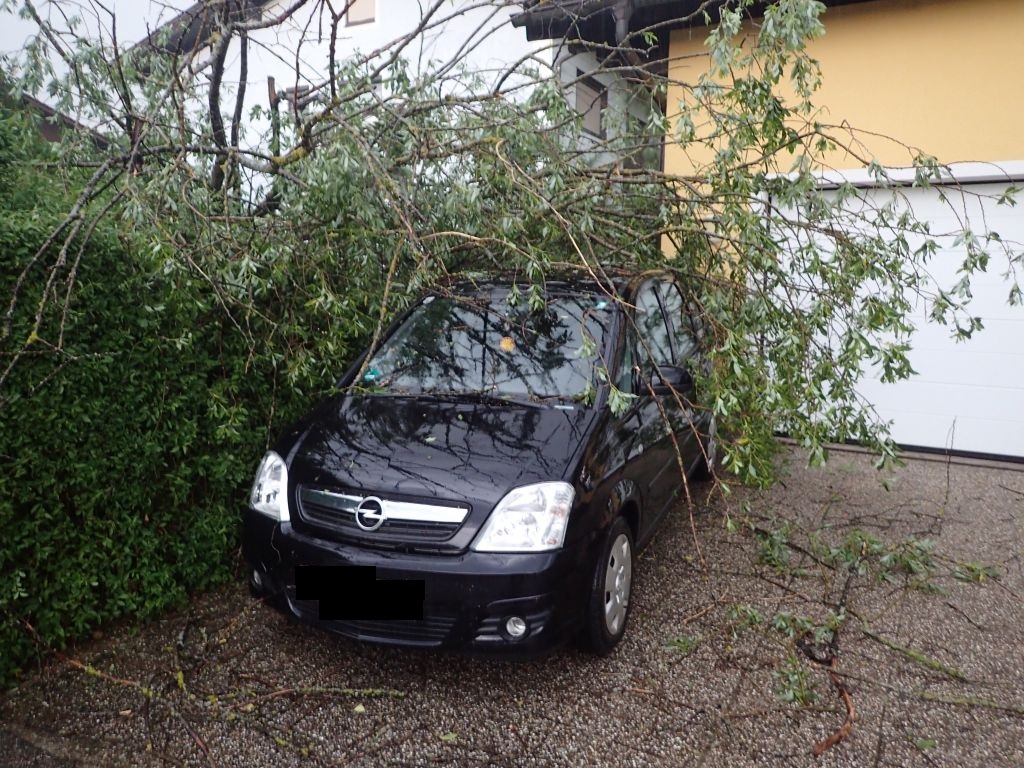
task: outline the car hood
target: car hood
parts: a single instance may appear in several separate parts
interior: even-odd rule
[[[477,525],[509,489],[540,481],[568,480],[575,460],[594,420],[595,410],[578,406],[571,409],[527,404],[451,401],[419,396],[339,395],[323,404],[311,416],[289,459],[291,482],[337,488],[365,495],[378,495],[468,502]]]

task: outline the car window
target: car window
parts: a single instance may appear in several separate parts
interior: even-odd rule
[[[533,311],[523,302],[513,307],[502,297],[479,299],[430,298],[414,310],[368,362],[362,382],[379,391],[398,394],[459,393],[484,393],[515,398],[577,398],[592,386],[593,369],[603,347],[610,312],[606,302],[591,296],[550,296],[542,310]]]
[[[616,388],[625,393],[632,393],[634,389],[634,381],[633,370],[636,358],[635,345],[635,334],[630,326],[626,329],[621,358],[619,362],[617,377],[615,383]]]
[[[664,282],[657,288],[662,301],[662,305],[671,325],[672,337],[675,350],[674,362],[680,364],[697,352],[698,346],[689,315],[684,310],[684,304],[681,292],[676,284],[669,282]]]
[[[652,361],[658,365],[670,365],[674,362],[669,332],[655,289],[655,284],[651,282],[643,286],[638,293],[635,301],[636,309],[635,322],[640,338],[638,353],[645,364],[641,367],[650,372]]]

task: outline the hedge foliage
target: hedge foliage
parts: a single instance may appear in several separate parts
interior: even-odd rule
[[[75,291],[64,321],[64,349],[54,350],[64,312],[60,294],[49,297],[38,341],[30,343],[0,395],[0,589],[0,683],[9,682],[48,645],[57,649],[103,622],[122,616],[148,617],[231,576],[243,495],[268,435],[267,413],[288,414],[288,403],[275,402],[274,372],[228,329],[225,315],[194,299],[198,291],[181,277],[154,270],[146,254],[133,251],[110,223],[103,225],[87,240],[75,277]],[[71,195],[29,162],[30,144],[8,118],[0,123],[0,293],[5,311],[15,282],[72,203]],[[47,273],[57,255],[50,253],[28,275],[10,336],[0,342],[0,361],[5,367],[30,333]]]

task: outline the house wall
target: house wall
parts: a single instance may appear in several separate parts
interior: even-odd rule
[[[552,59],[549,44],[528,42],[521,30],[513,28],[510,21],[513,8],[505,1],[447,0],[432,16],[425,31],[402,51],[402,57],[409,61],[412,75],[429,70],[432,62],[458,61],[467,68],[482,74],[486,83],[494,84],[508,66],[525,57],[536,57],[537,66],[550,68]],[[294,87],[297,55],[308,82],[297,81],[299,85],[318,83],[328,70],[330,29],[330,15],[325,11],[321,19],[319,3],[311,3],[279,27],[253,33],[250,45],[248,83],[265,91],[266,76],[274,76],[279,87]],[[426,10],[434,5],[433,0],[376,0],[375,19],[371,22],[349,26],[343,21],[338,29],[335,56],[339,61],[378,50],[416,29]],[[264,8],[263,19],[271,19],[292,3],[278,0]],[[237,52],[233,51],[231,62],[237,61]]]
[[[411,78],[445,67],[444,77],[434,83],[439,91],[450,93],[462,91],[488,92],[499,82],[509,66],[528,58],[543,75],[550,73],[553,56],[548,43],[529,43],[522,32],[510,24],[511,8],[504,0],[446,0],[429,20],[423,32],[402,48],[400,56],[408,62]],[[269,108],[268,77],[273,77],[276,92],[318,87],[326,81],[330,59],[330,15],[319,3],[311,2],[283,23],[250,33],[246,76],[245,115],[254,107]],[[343,20],[338,29],[333,58],[340,63],[387,49],[373,61],[373,67],[384,63],[396,48],[390,44],[417,29],[426,9],[434,7],[434,0],[376,0],[375,16],[372,22],[349,25]],[[240,81],[240,43],[232,42],[226,61],[224,111],[229,114],[233,104],[231,84]],[[249,146],[265,145],[270,123],[266,114],[260,119],[246,121],[243,143]],[[262,20],[271,20],[293,4],[290,0],[275,0],[262,9]],[[467,83],[468,72],[472,72],[479,82]],[[287,114],[289,102],[281,103],[282,114]],[[507,88],[516,81],[508,80],[503,87]]]
[[[575,103],[575,84],[580,76],[594,79],[607,89],[609,113],[613,117],[627,113],[642,124],[650,118],[650,100],[637,95],[617,74],[602,71],[596,55],[590,51],[570,52],[563,41],[527,41],[525,31],[511,25],[511,16],[521,11],[519,4],[505,0],[447,0],[428,22],[428,27],[402,54],[409,62],[412,76],[435,69],[437,64],[459,63],[447,73],[451,80],[436,85],[447,90],[458,89],[462,66],[483,81],[473,87],[479,92],[488,92],[502,80],[509,67],[524,63],[545,77],[555,70],[570,103]],[[254,33],[249,48],[247,101],[266,106],[266,78],[273,75],[277,90],[320,83],[326,72],[329,55],[329,28],[318,34],[316,20],[305,10],[276,30]],[[412,31],[420,23],[425,9],[433,6],[433,0],[377,0],[374,22],[339,27],[335,57],[340,60],[370,53]],[[263,18],[270,18],[291,3],[287,0],[276,0],[263,11]],[[615,161],[615,155],[605,151],[594,151],[590,160],[596,164]],[[295,53],[300,39],[304,77],[295,77]],[[237,51],[233,51],[227,62],[231,76],[237,81]],[[615,136],[622,119],[610,119],[608,136]],[[589,138],[583,136],[583,151],[591,150]],[[505,89],[515,85],[515,78],[502,82]]]
[[[814,101],[825,109],[823,121],[835,125],[846,123],[854,127],[866,153],[886,165],[907,166],[912,156],[899,142],[914,146],[947,163],[966,161],[1004,162],[1024,159],[1024,95],[1018,74],[1020,70],[1019,38],[1024,25],[1024,3],[1019,0],[880,0],[829,9],[824,15],[825,36],[811,42],[807,49],[821,64],[824,82]],[[703,45],[708,29],[676,30],[670,39],[671,80],[693,82],[709,67]],[[687,154],[675,147],[666,152],[666,171],[685,172],[708,155]],[[836,169],[861,168],[864,163],[839,151],[826,159]],[[670,113],[684,93],[677,84],[668,93]]]
[[[996,204],[1012,178],[1024,179],[1024,100],[1021,93],[1018,39],[1024,26],[1024,3],[1020,0],[879,0],[831,9],[824,14],[825,34],[807,47],[821,65],[823,85],[813,101],[824,109],[821,122],[852,126],[845,137],[861,143],[861,159],[838,150],[826,156],[821,167],[862,185],[863,213],[869,222],[871,207],[893,202],[929,225],[938,247],[926,266],[935,284],[947,288],[958,280],[968,249],[955,235],[966,225],[980,232],[990,229],[1018,253],[1024,243],[1024,221],[1017,208]],[[965,344],[953,343],[949,328],[929,322],[930,302],[919,299],[906,319],[916,328],[909,360],[917,375],[896,384],[881,383],[879,370],[869,367],[857,388],[874,406],[881,419],[892,423],[892,436],[900,444],[1024,458],[1024,309],[1007,305],[1006,256],[994,247],[991,267],[973,277],[970,314],[981,319],[985,329]],[[872,177],[863,171],[866,160],[874,159],[888,166],[907,166],[914,156],[900,141],[939,158],[965,186],[888,189],[872,186]],[[672,81],[694,83],[709,64],[703,45],[707,29],[676,31],[670,41]],[[712,158],[707,146],[670,146],[666,153],[666,171],[689,174]],[[687,92],[678,84],[667,95],[670,114]],[[914,174],[900,169],[892,177],[911,182]],[[779,170],[787,171],[790,160],[782,158]],[[910,237],[912,248],[923,239]],[[856,210],[857,200],[844,204]]]
[[[653,106],[649,92],[622,78],[617,72],[604,70],[596,54],[590,51],[573,52],[556,48],[555,64],[560,82],[570,104],[578,106],[576,85],[582,80],[594,81],[605,90],[607,95],[607,107],[602,121],[604,129],[602,138],[591,137],[584,133],[580,137],[580,147],[591,164],[597,166],[613,163],[620,159],[617,150],[629,152],[634,161],[647,167],[656,167],[660,162],[661,135],[649,136],[646,149],[641,149],[639,135],[650,119]],[[616,148],[614,138],[629,137]],[[604,138],[612,140],[609,144],[603,143]]]

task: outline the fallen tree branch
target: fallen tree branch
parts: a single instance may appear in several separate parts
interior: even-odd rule
[[[848,686],[838,671],[839,643],[839,625],[831,630],[831,636],[823,657],[818,655],[811,633],[805,633],[797,643],[807,658],[814,662],[828,667],[830,681],[844,704],[846,711],[846,717],[840,727],[829,736],[815,744],[811,752],[817,758],[843,740],[849,735],[856,720],[856,709]],[[853,579],[859,571],[861,564],[867,553],[867,546],[865,542],[855,562],[849,566],[847,576],[837,606],[838,615],[843,618],[846,614],[846,605]]]
[[[306,687],[282,688],[265,694],[254,697],[252,700],[240,702],[231,707],[237,709],[256,702],[286,697],[329,696],[355,698],[403,698],[407,695],[404,691],[387,688],[315,687]]]
[[[971,696],[952,696],[923,690],[919,695],[922,700],[956,706],[982,708],[1000,711],[1024,717],[1024,707],[996,702]]]
[[[966,677],[963,672],[947,665],[919,651],[902,646],[873,632],[866,625],[861,627],[861,631],[868,637],[878,643],[933,671],[939,672],[959,681],[966,681]]]
[[[832,683],[838,692],[846,708],[846,717],[842,725],[832,734],[815,745],[812,750],[812,754],[817,757],[846,738],[851,731],[856,718],[856,710],[848,687],[838,672],[838,657],[833,655],[829,667],[829,676]]]

